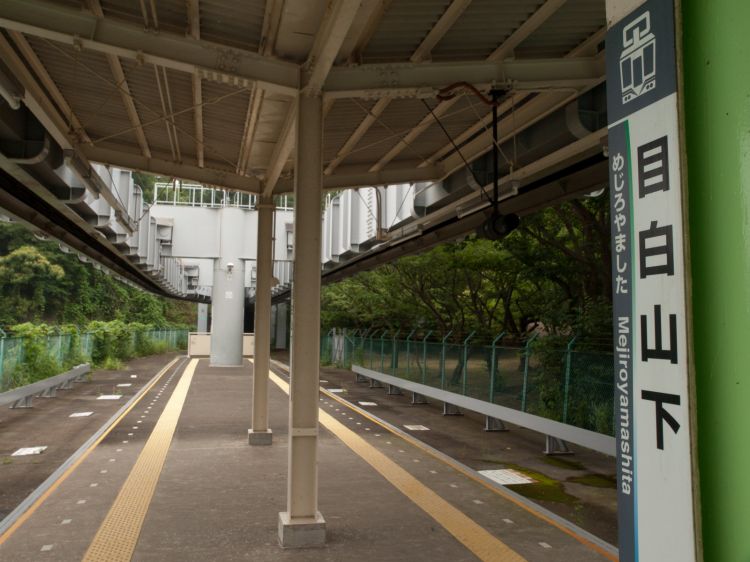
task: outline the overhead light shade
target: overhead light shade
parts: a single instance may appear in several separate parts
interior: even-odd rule
[[[493,240],[500,240],[504,238],[519,226],[520,222],[519,216],[513,213],[505,215],[497,213],[493,213],[483,224],[479,226],[476,232],[477,236]]]

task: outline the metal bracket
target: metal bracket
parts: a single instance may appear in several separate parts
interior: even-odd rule
[[[33,395],[29,395],[20,399],[13,403],[10,407],[14,409],[19,408],[33,408]]]
[[[68,379],[68,380],[61,384],[58,388],[60,390],[70,390],[73,388],[73,384],[72,384],[74,379]]]
[[[564,440],[548,435],[546,437],[545,451],[543,452],[547,455],[560,455],[573,454],[573,451],[571,451]]]
[[[387,394],[390,395],[402,395],[403,393],[399,387],[392,385],[388,384],[387,387]]]
[[[50,386],[52,387],[47,387],[44,391],[39,394],[38,396],[42,398],[52,398],[56,397],[57,389],[58,391],[59,386]]]
[[[412,405],[427,404],[428,404],[428,402],[425,396],[421,394],[414,392],[412,392],[412,396],[411,403]]]
[[[444,401],[443,406],[443,416],[462,416],[463,414],[458,407],[454,405]]]
[[[355,379],[357,383],[368,382],[368,378],[358,373],[355,373]]]
[[[502,420],[489,416],[485,416],[485,426],[484,430],[488,432],[497,432],[510,431],[506,426]]]
[[[370,378],[369,383],[369,388],[383,388],[382,384],[379,380]]]

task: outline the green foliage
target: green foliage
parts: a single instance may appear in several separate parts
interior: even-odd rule
[[[29,323],[24,323],[11,327],[11,334],[22,339],[24,348],[23,360],[11,374],[10,379],[10,388],[24,385],[53,376],[61,370],[61,366],[53,355],[48,351],[47,338],[54,330],[45,324],[36,325]]]
[[[524,218],[520,228],[500,242],[472,237],[459,242],[445,243],[418,255],[410,256],[323,288],[321,321],[324,334],[331,328],[372,328],[390,331],[417,328],[420,335],[432,330],[434,339],[450,332],[451,385],[459,383],[464,365],[454,350],[473,331],[472,345],[487,344],[504,331],[503,346],[523,348],[531,335],[537,333],[529,358],[526,411],[560,421],[567,412],[567,423],[612,435],[612,345],[611,288],[608,198],[572,200]],[[507,370],[497,369],[495,380],[495,393],[509,387]],[[567,346],[574,334],[577,339],[569,357]],[[523,372],[526,358],[522,353],[518,367]]]
[[[180,327],[169,327],[154,331],[153,326],[137,323],[127,324],[117,320],[109,322],[92,321],[87,328],[92,342],[90,357],[86,356],[82,347],[82,339],[76,327],[72,325],[53,327],[46,324],[23,323],[12,327],[5,342],[13,342],[13,360],[0,366],[0,390],[6,390],[44,379],[69,369],[74,366],[89,361],[96,367],[106,369],[122,369],[124,361],[136,356],[150,355],[187,347],[187,331]]]
[[[75,254],[63,253],[57,242],[37,240],[28,230],[17,224],[0,223],[0,310],[0,326],[8,326],[25,322],[84,325],[93,320],[107,321],[117,319],[126,322],[136,322],[157,326],[172,324],[194,325],[196,317],[196,304],[163,298],[123,284],[88,264],[81,262]]]
[[[0,258],[0,287],[2,287],[2,301],[0,301],[0,319],[17,320],[21,319],[38,320],[42,317],[48,300],[53,299],[56,293],[54,286],[64,278],[65,274],[63,268],[53,263],[35,247],[30,245],[23,245]]]
[[[93,335],[93,339],[92,360],[95,365],[102,365],[109,359],[127,360],[133,356],[132,335],[131,328],[126,324],[120,320],[115,320],[110,322],[94,321],[90,322],[87,327],[87,331]]]
[[[603,488],[610,488],[615,489],[617,485],[616,477],[613,475],[611,476],[594,473],[569,478],[565,481],[577,483],[592,487]]]
[[[522,343],[532,331],[539,329],[545,334],[568,337],[573,333],[609,339],[611,332],[611,312],[608,204],[606,196],[594,199],[573,200],[525,218],[519,230],[500,242],[474,238],[443,244],[417,255],[404,257],[392,263],[325,287],[322,293],[322,327],[324,331],[334,328],[372,327],[392,329],[415,327],[444,334],[453,331],[453,341],[460,341],[472,331],[476,332],[475,339],[489,341],[500,332],[507,332],[506,342]]]
[[[103,370],[119,370],[123,368],[123,362],[119,359],[108,355],[100,366]]]
[[[155,184],[157,180],[162,181],[164,178],[138,172],[132,172],[133,180],[135,184],[141,187],[143,198],[143,200],[147,206],[152,204],[154,195]]]
[[[70,324],[66,324],[59,327],[61,333],[68,336],[68,345],[64,357],[64,367],[69,368],[86,362],[86,358],[83,353],[81,347],[81,342],[80,333],[76,325]]]

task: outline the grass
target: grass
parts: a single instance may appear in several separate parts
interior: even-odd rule
[[[567,481],[581,484],[593,487],[604,488],[609,488],[616,489],[616,479],[614,476],[591,473],[585,475],[568,478]]]
[[[8,465],[13,463],[13,461],[12,457],[8,456],[4,457],[3,457],[1,462],[3,466],[4,465]]]
[[[101,368],[105,370],[121,370],[123,367],[123,362],[119,359],[111,357],[107,357],[101,365]]]
[[[540,457],[545,463],[561,468],[573,470],[585,470],[585,468],[580,462],[556,456],[545,455]]]

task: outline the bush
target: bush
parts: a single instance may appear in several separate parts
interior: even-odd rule
[[[61,366],[49,352],[46,338],[53,333],[54,329],[45,324],[24,323],[12,327],[11,331],[14,336],[22,338],[24,347],[23,359],[21,363],[12,373],[10,387],[22,386],[54,375],[61,371]]]
[[[149,331],[153,329],[152,325],[133,322],[128,326],[133,336],[133,349],[135,356],[141,357],[153,354],[154,350],[153,342],[150,336]]]
[[[155,339],[154,326],[140,323],[126,323],[120,320],[107,322],[99,321],[90,322],[85,328],[91,339],[90,360],[83,351],[81,333],[76,325],[68,324],[57,328],[44,324],[23,323],[10,327],[11,335],[21,340],[19,350],[20,363],[10,372],[6,372],[4,389],[21,386],[50,377],[74,366],[89,361],[96,367],[107,369],[121,369],[124,361],[136,356],[145,356],[187,347],[187,334],[184,327],[167,327],[161,329],[172,330],[185,330],[165,341]]]
[[[63,358],[63,368],[68,369],[86,362],[86,357],[82,354],[80,333],[76,325],[71,324],[67,324],[60,327],[61,334],[67,336],[68,343]]]
[[[100,366],[103,370],[119,370],[123,368],[123,364],[121,360],[116,358],[111,357],[107,357],[104,361]]]

